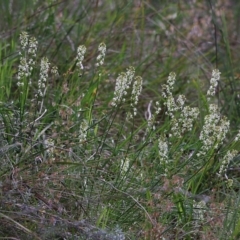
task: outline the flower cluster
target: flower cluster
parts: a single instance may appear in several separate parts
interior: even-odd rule
[[[230,162],[238,153],[236,150],[231,150],[227,151],[227,152],[223,158],[221,162],[221,165],[219,170],[219,174],[220,176],[224,174],[226,174],[227,168]]]
[[[106,53],[106,47],[105,43],[100,43],[98,48],[99,54],[100,55],[98,55],[96,60],[97,60],[96,66],[98,67],[103,65],[104,63],[104,61]]]
[[[128,157],[121,160],[121,172],[122,174],[126,174],[128,172],[130,165],[130,160]]]
[[[45,93],[46,86],[46,82],[48,77],[48,73],[50,66],[50,64],[47,58],[45,57],[41,59],[40,70],[40,77],[38,81],[38,93],[37,95],[41,97],[44,97]]]
[[[59,76],[58,69],[58,67],[57,66],[53,66],[51,69],[51,73],[55,76]]]
[[[163,93],[162,93],[165,100],[164,104],[167,108],[166,114],[173,118],[174,116],[174,112],[175,112],[183,105],[185,101],[185,97],[181,95],[179,97],[177,103],[178,101],[178,105],[175,101],[172,93],[174,82],[175,84],[176,78],[176,74],[172,72],[171,72],[168,77],[167,84],[163,85],[163,89],[164,89]]]
[[[136,106],[138,102],[140,93],[141,93],[142,89],[142,77],[138,76],[136,78],[135,76],[135,81],[134,81],[132,90],[131,99],[132,103],[131,104],[132,109],[133,107],[133,113],[135,117],[137,113],[137,111]]]
[[[193,123],[197,118],[199,114],[199,109],[197,108],[192,108],[188,106],[184,106],[184,105],[186,101],[186,97],[183,95],[179,95],[175,102],[175,100],[172,93],[174,82],[175,84],[176,77],[175,73],[170,73],[166,85],[164,85],[164,89],[163,96],[166,100],[164,104],[167,108],[166,114],[170,116],[171,128],[171,132],[170,136],[182,137],[180,136],[187,131],[191,131],[193,126]],[[175,113],[179,112],[177,111],[180,111],[180,115],[176,116]]]
[[[165,137],[163,137],[158,140],[158,150],[160,162],[161,165],[165,167],[165,175],[168,171],[167,166],[166,166],[169,162],[168,151],[169,153],[168,144],[168,143]]]
[[[209,114],[205,116],[204,121],[204,125],[200,134],[200,141],[201,139],[203,145],[202,146],[198,154],[198,156],[200,156],[204,155],[211,149],[217,149],[219,145],[220,144],[221,144],[225,138],[230,126],[230,122],[224,117],[221,118],[217,105],[214,104],[210,104],[209,109]]]
[[[29,36],[27,32],[22,32],[20,35],[20,43],[23,50],[25,50],[28,45]]]
[[[36,57],[37,47],[38,43],[35,37],[31,37],[29,41],[28,52],[28,54],[32,56],[32,57]],[[32,59],[28,59],[34,64],[35,64],[35,61]]]
[[[163,94],[163,98],[166,100],[164,104],[167,108],[167,112],[166,113],[171,117],[173,117],[175,112],[179,110],[183,109],[186,99],[187,98],[183,95],[179,95],[175,102],[172,92],[174,83],[175,83],[176,79],[176,74],[172,72],[171,72],[168,77],[167,84],[163,85],[163,88],[164,90],[162,94]]]
[[[166,90],[167,95],[164,96],[164,97],[168,97],[166,96],[168,95],[172,95],[173,86],[174,86],[176,79],[176,74],[173,72],[171,72],[168,77],[167,84],[163,86],[165,86],[165,90]]]
[[[190,106],[184,106],[177,120],[175,117],[171,119],[171,131],[173,135],[173,136],[180,137],[186,132],[190,132],[192,130],[194,121],[196,120],[199,114],[199,109],[195,107],[191,108]]]
[[[187,98],[183,95],[179,95],[176,101],[178,109],[182,109],[184,106],[186,99]]]
[[[78,137],[80,145],[81,145],[86,141],[87,137],[87,130],[89,129],[89,125],[87,121],[88,120],[83,120],[83,121],[80,126],[79,132],[79,136]]]
[[[166,114],[170,116],[170,117],[174,117],[174,112],[175,112],[179,109],[175,102],[175,101],[172,95],[170,95],[166,100],[166,102],[164,104],[167,108]]]
[[[234,142],[238,142],[240,138],[240,129],[235,137]]]
[[[124,96],[127,95],[127,90],[128,90],[131,83],[133,79],[135,73],[135,69],[133,67],[129,67],[126,72],[125,74],[124,72],[120,73],[120,74],[116,80],[115,90],[114,93],[114,97],[112,102],[111,105],[115,107],[116,106],[122,101],[124,102],[125,101]]]
[[[220,78],[220,74],[221,74],[219,70],[216,69],[212,71],[212,76],[210,80],[210,87],[208,91],[207,90],[207,95],[210,96],[214,96],[216,92],[216,88],[218,84],[218,82]]]
[[[185,106],[182,111],[180,117],[180,122],[182,126],[182,133],[186,132],[187,131],[191,131],[193,127],[193,123],[197,118],[199,114],[199,109],[196,107],[190,108],[192,107],[186,106]]]
[[[20,63],[18,67],[18,71],[17,78],[19,81],[18,81],[17,85],[20,86],[24,86],[24,82],[19,80],[23,79],[25,77],[31,76],[30,75],[30,68],[26,58],[25,57],[21,57],[20,59]]]
[[[18,67],[18,71],[17,78],[19,80],[17,84],[19,86],[24,86],[24,81],[19,81],[25,77],[29,77],[33,68],[33,67],[36,63],[35,60],[37,49],[38,42],[37,42],[36,38],[32,37],[29,40],[29,36],[27,32],[22,32],[20,35],[20,41],[22,50],[25,52],[24,57],[22,52],[19,53],[21,57],[20,58],[20,63]],[[28,84],[32,84],[31,83],[30,79]]]
[[[81,70],[84,69],[82,62],[83,62],[85,53],[86,53],[86,47],[84,45],[80,45],[77,49],[77,55],[76,59],[77,61],[76,66],[80,68]]]

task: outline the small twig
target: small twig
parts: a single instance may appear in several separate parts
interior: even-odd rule
[[[146,120],[151,120],[152,115],[151,110],[152,100],[151,100],[148,105],[147,110],[145,113],[145,116]]]

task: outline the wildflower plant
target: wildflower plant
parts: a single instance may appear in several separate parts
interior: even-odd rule
[[[10,139],[11,144],[0,148],[3,159],[13,159],[4,163],[1,177],[11,168],[11,179],[7,178],[0,181],[8,195],[2,194],[4,199],[9,201],[15,192],[22,196],[14,200],[15,207],[23,210],[29,207],[28,213],[33,213],[27,220],[42,221],[46,226],[49,221],[63,221],[69,232],[73,225],[80,226],[77,230],[89,238],[97,236],[109,236],[112,240],[116,236],[125,239],[122,229],[119,235],[94,228],[85,219],[90,220],[105,228],[121,216],[123,223],[125,218],[138,222],[139,226],[150,225],[166,229],[170,214],[176,218],[177,226],[187,232],[188,219],[193,219],[197,223],[205,224],[208,206],[203,202],[193,201],[192,210],[185,202],[212,188],[208,180],[213,176],[219,176],[218,180],[225,177],[228,181],[227,170],[231,162],[237,155],[236,146],[239,139],[239,132],[231,143],[225,144],[228,140],[227,135],[230,131],[230,121],[220,113],[221,109],[210,101],[215,97],[217,85],[220,79],[220,71],[213,70],[209,89],[205,95],[210,98],[206,101],[207,111],[203,111],[194,104],[188,105],[189,101],[185,95],[174,96],[174,89],[177,79],[175,73],[170,73],[164,86],[162,94],[157,101],[149,100],[145,113],[145,118],[141,117],[129,127],[122,119],[122,112],[127,108],[130,118],[135,119],[140,115],[137,110],[142,108],[140,100],[143,87],[143,77],[135,76],[135,67],[129,67],[117,77],[112,99],[102,107],[102,96],[106,96],[103,70],[107,46],[102,42],[98,48],[98,54],[94,68],[88,76],[82,76],[81,82],[73,83],[78,75],[74,72],[67,75],[69,79],[58,89],[66,89],[58,95],[64,94],[64,98],[59,99],[49,86],[48,80],[50,75],[59,76],[57,67],[51,65],[47,57],[43,57],[38,65],[36,60],[37,42],[24,31],[20,37],[22,49],[17,75],[17,84],[22,102],[21,108],[25,110],[20,123],[16,124],[18,118],[13,114],[7,118],[5,113],[1,113],[0,123],[8,129],[13,125],[17,130],[8,132],[7,136],[15,136]],[[84,69],[85,46],[81,45],[77,48],[76,65],[78,74]],[[30,87],[36,92],[35,99],[29,99],[27,92]],[[36,218],[39,208],[44,216]],[[83,89],[76,85],[83,84],[87,85]],[[50,215],[43,210],[47,205]],[[37,99],[37,109],[33,102]],[[76,223],[71,219],[81,219]],[[125,229],[129,230],[128,221]],[[7,181],[13,181],[8,186]],[[14,120],[9,123],[8,118]],[[164,209],[163,202],[168,210]],[[156,215],[161,212],[161,217]],[[39,71],[33,71],[34,67]]]

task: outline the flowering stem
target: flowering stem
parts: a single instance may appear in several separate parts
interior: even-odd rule
[[[22,122],[23,120],[23,118],[25,110],[26,105],[26,101],[28,97],[29,87],[28,80],[27,82],[26,76],[23,80],[24,84],[21,88],[22,91],[21,92],[19,97],[20,105],[20,118]]]

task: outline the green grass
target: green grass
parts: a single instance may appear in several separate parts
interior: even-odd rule
[[[240,235],[239,224],[239,141],[235,139],[239,129],[239,98],[238,47],[236,43],[239,35],[238,23],[239,13],[232,15],[231,10],[239,8],[240,4],[231,2],[220,11],[221,1],[212,6],[209,0],[206,4],[199,1],[180,3],[161,1],[92,1],[23,1],[12,4],[4,0],[0,5],[1,19],[0,76],[0,239],[194,239],[238,239]],[[30,76],[19,76],[20,57],[26,57],[27,63],[32,57],[28,47],[22,50],[19,38],[24,31],[37,40],[36,64],[32,68]],[[207,96],[212,72],[216,67],[222,73],[215,96]],[[105,42],[107,50],[103,65],[97,66],[98,45]],[[82,63],[85,69],[80,69],[76,57],[79,44],[87,47]],[[135,80],[139,84],[143,80],[142,90],[136,105],[132,93]],[[129,86],[121,96],[116,83],[120,85],[126,80]],[[57,75],[50,72],[55,65],[59,69]],[[185,104],[181,103],[182,95],[186,97]],[[135,73],[131,83],[130,71]],[[134,116],[134,107],[138,110]]]

